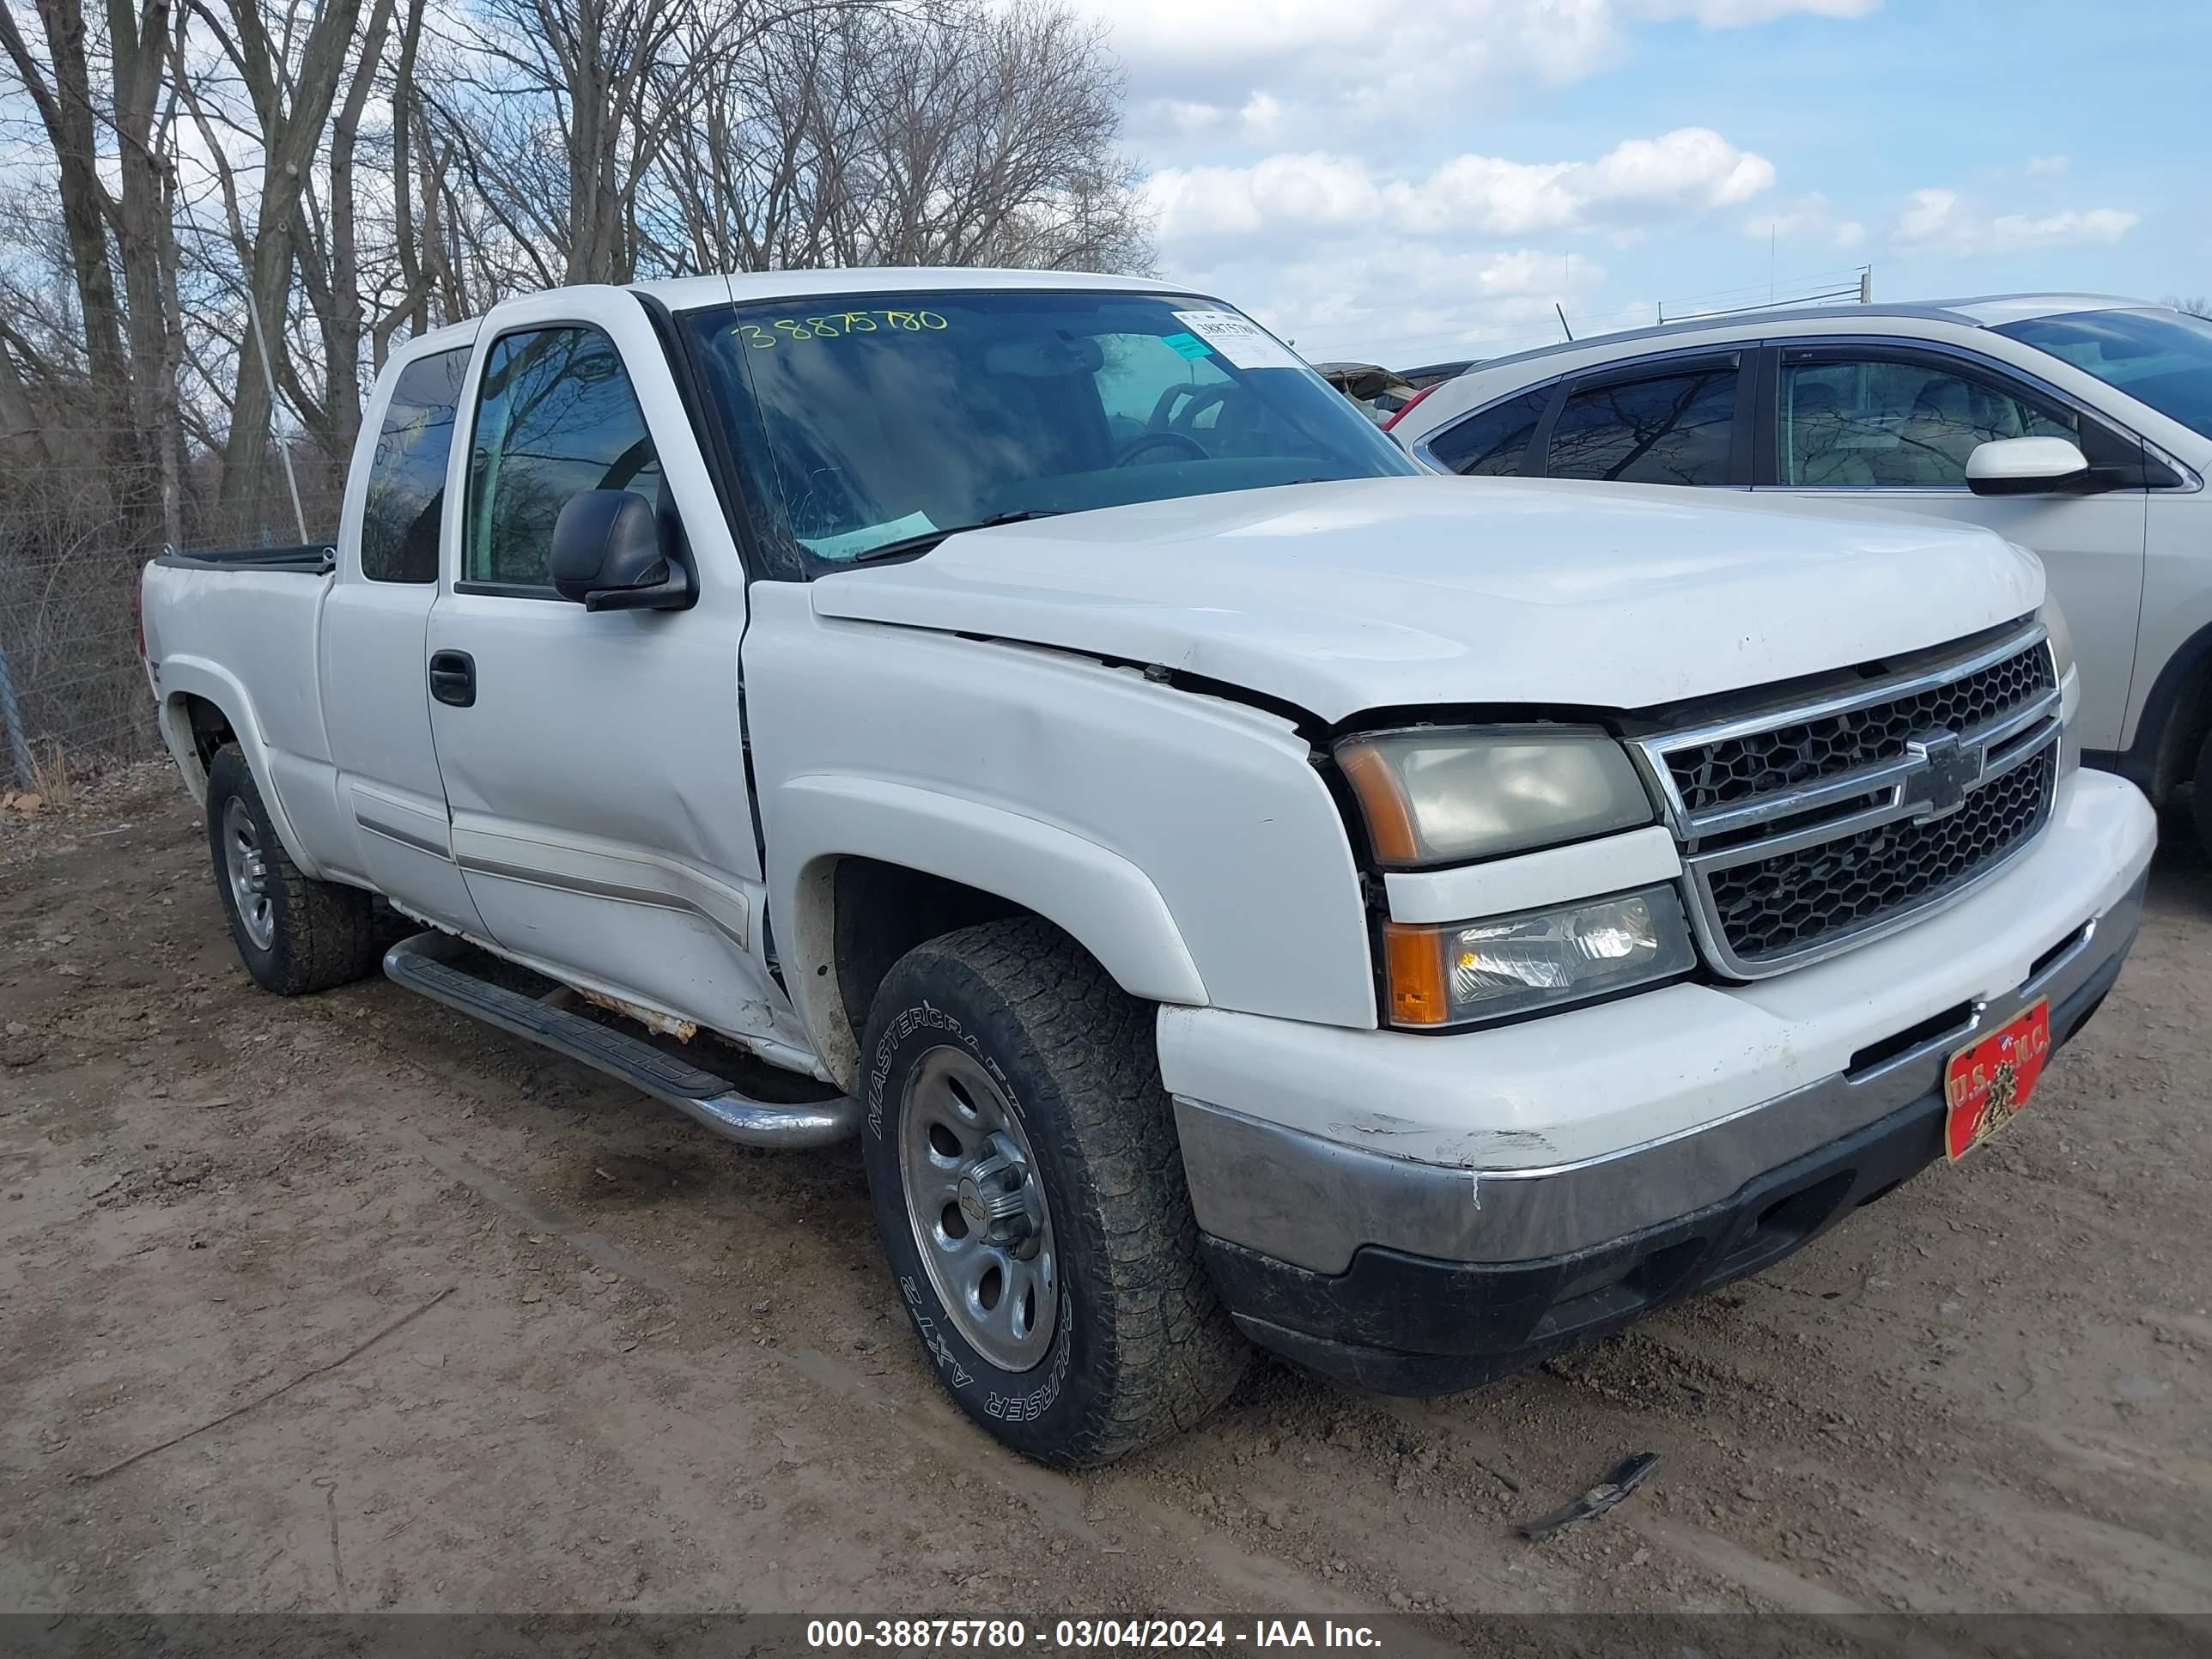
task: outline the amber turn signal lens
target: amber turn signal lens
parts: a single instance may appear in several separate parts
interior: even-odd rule
[[[1444,934],[1436,928],[1386,922],[1382,929],[1390,1023],[1399,1026],[1442,1025],[1449,1021],[1450,1012],[1443,953]]]
[[[1413,822],[1395,770],[1374,747],[1357,741],[1344,744],[1338,751],[1340,765],[1359,801],[1376,856],[1384,863],[1409,864],[1418,861],[1419,851]]]

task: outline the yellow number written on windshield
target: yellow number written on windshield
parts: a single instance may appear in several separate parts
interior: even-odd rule
[[[734,332],[751,349],[773,349],[781,343],[835,339],[855,334],[890,331],[919,332],[944,331],[949,326],[948,319],[930,310],[874,309],[833,313],[822,315],[783,317],[765,325],[748,322],[737,325]]]

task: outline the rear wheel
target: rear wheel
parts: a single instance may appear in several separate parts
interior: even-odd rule
[[[219,750],[208,768],[207,827],[216,882],[240,956],[258,985],[287,996],[322,990],[362,978],[374,968],[377,956],[372,897],[362,890],[312,879],[301,872],[283,848],[241,750],[234,743]]]
[[[1057,1468],[1102,1464],[1195,1423],[1218,1403],[1242,1374],[1248,1350],[1224,1314],[1200,1259],[1170,1102],[1158,1078],[1150,1006],[1127,996],[1073,941],[1044,922],[1019,917],[971,927],[919,945],[894,965],[876,997],[869,1024],[863,1152],[875,1214],[903,1304],[945,1387],[963,1410],[1011,1449]]]

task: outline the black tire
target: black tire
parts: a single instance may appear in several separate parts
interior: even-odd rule
[[[1200,1260],[1170,1100],[1158,1077],[1150,1005],[1128,996],[1065,933],[1036,919],[1014,918],[968,928],[920,945],[893,965],[874,999],[866,1034],[863,1154],[875,1215],[902,1300],[949,1394],[966,1413],[1010,1449],[1053,1468],[1098,1466],[1194,1425],[1218,1405],[1242,1376],[1249,1352],[1223,1310]],[[936,1049],[981,1066],[1018,1120],[1048,1206],[1059,1298],[1048,1353],[1022,1371],[994,1364],[961,1332],[930,1276],[907,1206],[900,1136],[918,1066]]]
[[[283,845],[240,749],[234,743],[219,749],[209,767],[206,821],[215,881],[240,957],[259,987],[279,994],[296,996],[361,980],[374,969],[378,959],[373,897],[363,890],[313,879],[301,873]],[[268,901],[268,939],[265,944],[253,938],[230,876],[226,821],[234,800],[252,826],[264,868],[259,893]]]
[[[2190,787],[2191,814],[2198,847],[2208,862],[2212,862],[2212,732],[2209,732],[2197,757],[2193,780]]]

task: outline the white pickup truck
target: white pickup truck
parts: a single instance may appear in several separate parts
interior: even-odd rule
[[[836,270],[550,291],[407,344],[380,376],[331,547],[157,559],[143,579],[147,665],[168,745],[205,811],[216,878],[252,976],[290,994],[371,972],[381,901],[422,927],[383,956],[394,981],[622,1077],[738,1141],[803,1148],[857,1135],[898,1296],[957,1404],[1010,1447],[1063,1467],[1108,1459],[1201,1419],[1236,1382],[1251,1341],[1358,1388],[1419,1395],[1474,1386],[1762,1266],[2007,1121],[2112,985],[2135,933],[2154,825],[2131,783],[2083,769],[2064,726],[2079,682],[2038,562],[1988,532],[1897,520],[1817,521],[1665,489],[1428,477],[1270,335],[1218,301],[1155,283],[1024,273]]]

